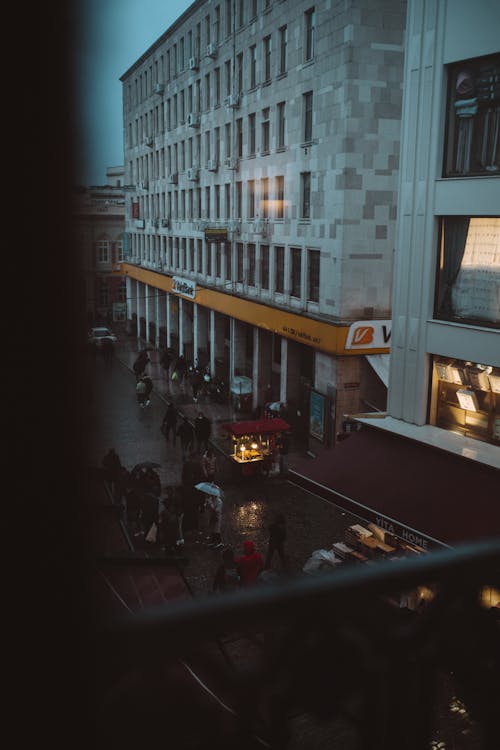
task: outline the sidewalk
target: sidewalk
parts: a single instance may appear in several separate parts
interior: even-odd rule
[[[235,410],[229,400],[225,403],[215,403],[208,395],[201,393],[197,402],[194,401],[190,384],[181,385],[167,377],[165,371],[160,363],[161,351],[153,350],[147,352],[151,361],[147,367],[147,371],[153,381],[154,391],[165,403],[173,402],[180,417],[185,416],[192,423],[200,411],[212,422],[212,432],[210,441],[214,448],[227,459],[231,449],[230,438],[220,425],[230,422],[249,420],[253,418],[251,414]],[[140,350],[146,347],[146,343],[143,339],[139,340],[134,336],[129,336],[123,331],[118,334],[119,341],[115,346],[115,356],[132,371],[134,362]],[[305,449],[297,445],[292,433],[290,441],[289,462],[289,469],[293,469],[295,464],[302,461],[306,456]]]

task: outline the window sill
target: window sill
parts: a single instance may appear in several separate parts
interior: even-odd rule
[[[278,79],[276,80],[280,80],[287,77],[287,71],[284,71],[279,73],[278,74],[276,78]]]
[[[275,151],[277,153],[282,153],[287,151],[287,147],[285,146],[279,146],[281,147],[277,147]]]

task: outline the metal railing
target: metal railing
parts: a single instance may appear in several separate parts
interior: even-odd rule
[[[321,722],[341,722],[350,730],[337,740],[308,747],[351,748],[428,748],[442,708],[438,694],[442,676],[453,680],[455,696],[475,728],[467,743],[453,747],[497,748],[497,719],[500,702],[500,637],[498,609],[486,608],[480,597],[485,588],[500,586],[500,539],[480,543],[431,553],[420,557],[378,562],[370,565],[337,566],[334,571],[202,599],[169,604],[119,621],[99,632],[94,645],[100,661],[120,664],[120,669],[148,673],[163,681],[166,667],[178,661],[195,665],[203,649],[232,632],[252,632],[263,647],[245,670],[227,670],[227,663],[220,658],[203,656],[203,670],[230,695],[234,721],[228,747],[293,747],[293,717],[300,715]],[[403,610],[390,599],[421,584],[432,588],[433,596],[419,612]],[[138,690],[133,709],[140,716],[146,700]]]

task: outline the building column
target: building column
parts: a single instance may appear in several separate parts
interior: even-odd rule
[[[149,330],[150,308],[149,299],[150,289],[149,285],[145,283],[144,287],[145,291],[145,335],[146,345],[149,341]]]
[[[209,324],[209,316],[207,308],[195,304],[196,315],[195,320],[197,324],[193,326],[195,335],[194,342],[194,358],[200,362],[206,363],[211,355],[209,344],[213,339],[209,338],[208,332]]]
[[[134,312],[134,300],[132,296],[132,284],[133,280],[128,276],[126,278],[126,328],[129,335],[131,332],[132,316]],[[136,280],[134,283],[137,284]]]
[[[253,364],[252,369],[253,395],[252,406],[254,409],[258,406],[262,408],[264,405],[266,389],[269,382],[272,365],[272,336],[269,332],[254,326],[253,333]]]
[[[212,377],[215,377],[216,373],[216,365],[215,363],[217,358],[224,359],[225,332],[225,317],[213,310],[209,310],[209,323],[211,347],[210,348],[210,372]]]
[[[300,376],[300,348],[292,341],[282,336],[281,343],[281,362],[280,393],[279,400],[285,402],[290,398],[296,400],[298,395],[298,387]]]
[[[234,378],[235,374],[244,374],[242,371],[242,363],[244,363],[246,359],[246,343],[245,338],[246,332],[244,324],[232,317],[230,320],[230,369],[229,367],[230,381]]]
[[[171,300],[171,296],[168,292],[165,295],[165,310],[166,332],[166,346],[171,348],[171,310],[170,306]]]
[[[159,299],[160,291],[155,287],[155,341],[154,343],[155,349],[159,349],[160,342],[159,329],[160,331],[159,308]]]
[[[143,286],[141,282],[137,281],[136,284],[136,309],[137,313],[136,320],[136,336],[138,340],[140,337],[140,325],[141,309],[141,305],[140,294],[142,286]]]

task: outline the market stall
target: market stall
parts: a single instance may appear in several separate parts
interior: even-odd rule
[[[290,429],[290,425],[280,418],[243,421],[223,424],[222,427],[229,435],[232,443],[230,457],[241,476],[260,475],[266,477],[277,460],[279,443],[282,434]]]

